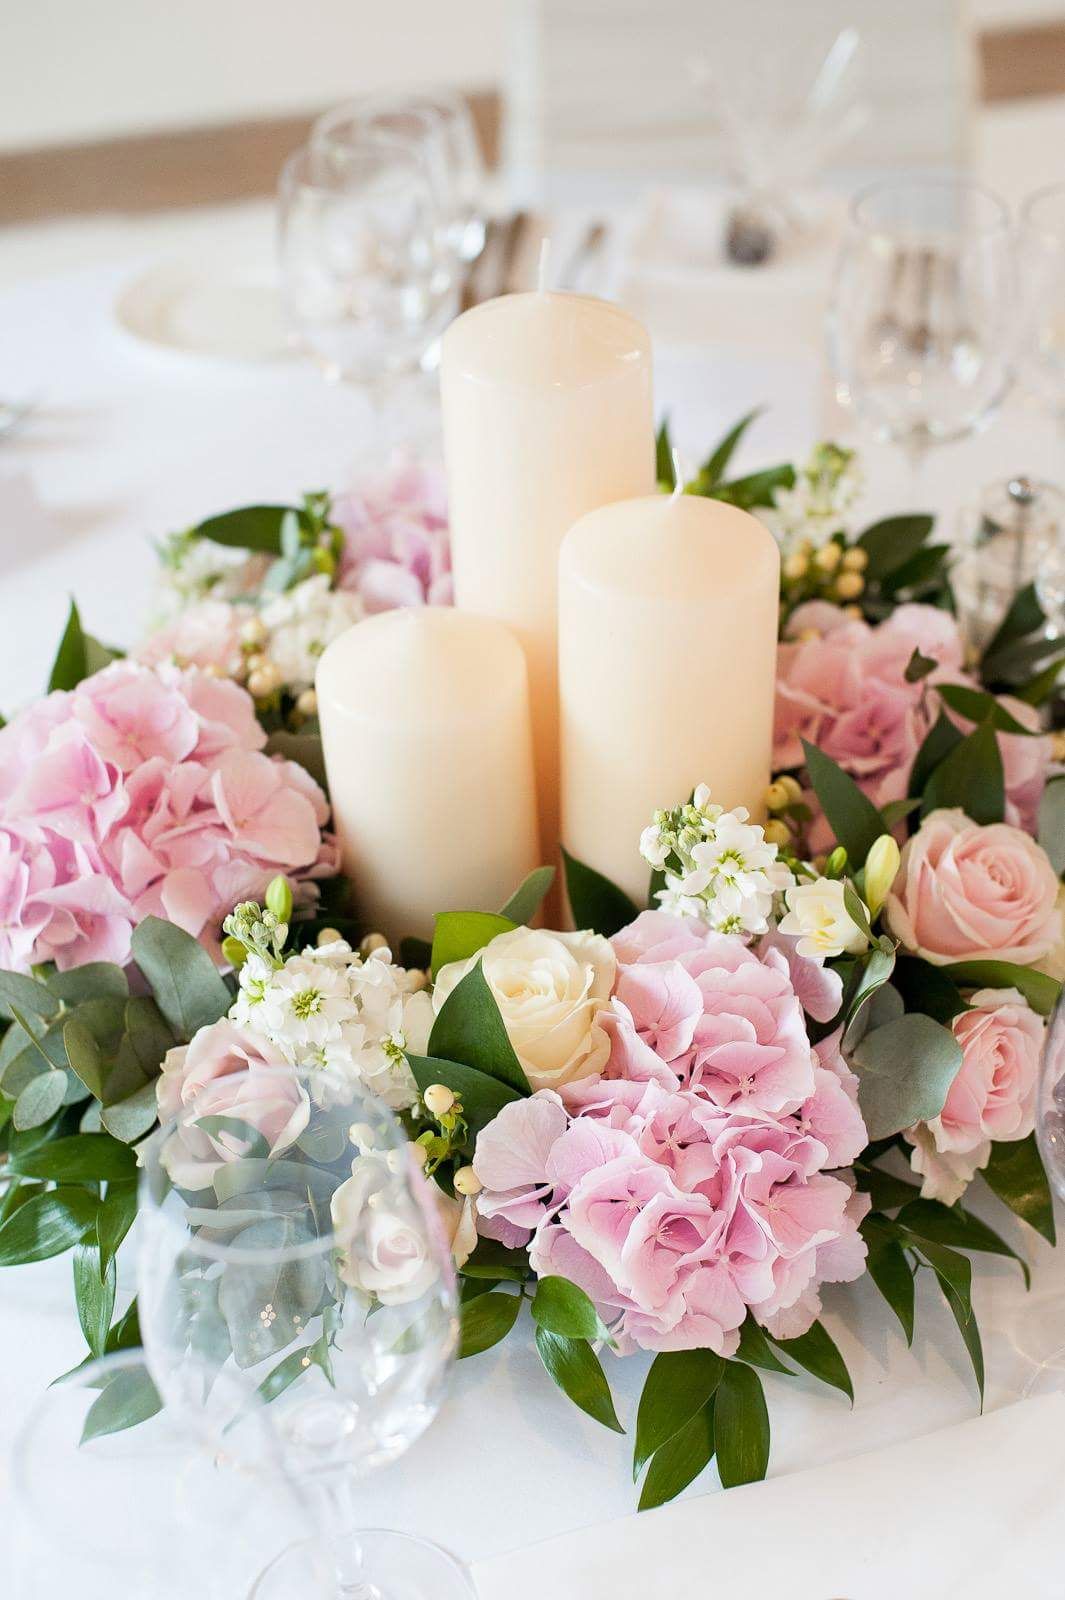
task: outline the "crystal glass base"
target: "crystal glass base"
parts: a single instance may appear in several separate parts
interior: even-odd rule
[[[390,1530],[378,1529],[356,1532],[333,1539],[308,1540],[288,1547],[264,1572],[252,1590],[249,1600],[291,1600],[294,1595],[332,1600],[476,1600],[476,1591],[468,1571],[458,1560],[428,1540]]]

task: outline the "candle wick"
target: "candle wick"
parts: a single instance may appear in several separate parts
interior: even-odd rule
[[[537,293],[545,293],[547,286],[547,277],[551,243],[549,235],[545,235],[541,241],[538,261],[537,284]]]
[[[674,474],[674,484],[671,499],[675,500],[683,495],[686,477],[684,466],[679,450],[675,446],[671,450],[671,456]]]

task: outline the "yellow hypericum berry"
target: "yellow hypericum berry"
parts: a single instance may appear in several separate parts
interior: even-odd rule
[[[821,632],[817,628],[811,627],[806,627],[797,634],[798,642],[802,643],[815,641],[821,638]]]
[[[796,803],[801,801],[803,792],[801,786],[794,776],[786,773],[776,780],[777,784],[784,788],[788,795],[789,803]]]
[[[365,960],[369,959],[374,953],[380,950],[389,948],[388,940],[380,932],[371,932],[362,939],[359,946],[359,954]]]
[[[786,824],[779,820],[773,819],[768,822],[764,829],[764,835],[767,843],[779,846],[785,846],[791,842],[791,833]]]
[[[296,710],[301,716],[310,717],[316,715],[318,707],[316,692],[312,687],[301,692],[296,701]]]
[[[423,1095],[423,1101],[428,1112],[435,1117],[443,1116],[451,1110],[455,1102],[454,1092],[447,1085],[436,1083],[427,1087]]]
[[[773,781],[768,787],[765,794],[765,803],[769,812],[781,812],[792,801],[787,789],[781,781]]]
[[[784,576],[788,579],[797,581],[805,577],[808,573],[809,563],[807,556],[802,551],[797,551],[787,557],[783,565]]]
[[[324,927],[317,933],[316,944],[320,947],[340,941],[342,937],[341,933],[336,929],[332,927]]]
[[[840,564],[842,552],[840,547],[835,541],[831,541],[818,550],[814,558],[817,566],[822,572],[829,573],[834,572]]]
[[[240,635],[242,643],[248,648],[253,649],[261,647],[265,642],[268,636],[268,630],[259,616],[252,616],[242,626]]]
[[[869,559],[867,551],[859,546],[854,546],[844,551],[842,558],[842,566],[845,570],[861,572],[867,567]]]
[[[861,574],[855,571],[842,571],[835,582],[835,592],[840,599],[847,600],[853,600],[864,591],[865,581]]]
[[[860,605],[848,604],[842,608],[843,614],[849,618],[857,620],[861,620],[863,615]]]
[[[453,1185],[456,1192],[464,1196],[474,1196],[482,1190],[482,1184],[471,1165],[467,1165],[456,1170],[453,1177]]]
[[[274,663],[266,660],[264,664],[250,671],[247,680],[247,688],[255,699],[265,699],[272,695],[281,686],[281,673]]]

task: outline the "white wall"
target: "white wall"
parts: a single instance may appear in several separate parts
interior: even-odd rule
[[[0,149],[12,149],[314,109],[365,89],[433,83],[478,88],[502,82],[506,0],[0,0]]]

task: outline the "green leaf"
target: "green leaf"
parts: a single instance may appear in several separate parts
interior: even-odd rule
[[[774,1341],[791,1359],[821,1381],[838,1389],[854,1404],[853,1385],[842,1355],[820,1321],[815,1321],[807,1332],[795,1338]]]
[[[128,1148],[104,1133],[70,1135],[10,1156],[9,1169],[24,1176],[55,1182],[79,1183],[128,1179],[136,1176],[136,1158]]]
[[[598,1357],[585,1339],[564,1337],[538,1325],[535,1334],[536,1346],[544,1366],[556,1384],[581,1410],[606,1427],[618,1433],[625,1432],[617,1417],[607,1380]]]
[[[26,1085],[16,1100],[12,1120],[14,1127],[20,1130],[38,1127],[47,1122],[58,1112],[65,1100],[67,1087],[67,1077],[62,1071],[52,1070],[43,1072]]]
[[[175,925],[150,915],[132,931],[132,956],[151,987],[160,1010],[180,1040],[187,1043],[198,1030],[225,1015],[231,1003],[229,991],[207,952],[195,939]]]
[[[715,1432],[719,1477],[724,1488],[763,1479],[768,1466],[770,1443],[769,1421],[761,1381],[753,1368],[731,1360],[726,1365],[715,1399]]]
[[[146,1421],[160,1411],[163,1403],[146,1368],[139,1366],[114,1373],[105,1380],[105,1385],[87,1413],[81,1437],[82,1446],[96,1438],[122,1431]]]
[[[929,594],[945,582],[947,565],[953,554],[952,546],[944,544],[926,546],[918,551],[904,564],[880,579],[883,592],[896,600],[906,592],[912,600],[923,594]]]
[[[423,1057],[407,1053],[407,1059],[419,1088],[423,1092],[433,1083],[443,1083],[453,1090],[462,1102],[464,1118],[472,1140],[494,1118],[505,1105],[523,1097],[518,1092],[498,1079],[471,1067],[437,1057]]]
[[[567,895],[575,924],[578,929],[589,929],[608,938],[633,921],[638,914],[638,909],[623,891],[597,871],[573,857],[563,847],[562,854]]]
[[[996,677],[995,657],[1020,640],[1042,629],[1046,619],[1038,600],[1033,582],[1022,589],[1016,594],[999,626],[986,646],[981,666],[982,674],[986,677]]]
[[[867,909],[850,879],[843,879],[844,905],[848,915],[857,928],[871,941],[873,937]],[[894,953],[892,949],[890,955],[893,965]]]
[[[241,1155],[253,1160],[267,1160],[270,1154],[269,1141],[255,1127],[239,1118],[222,1115],[209,1115],[197,1118],[193,1125],[207,1133],[211,1137],[227,1134],[246,1143],[248,1147]]]
[[[478,961],[449,994],[435,1020],[429,1039],[429,1050],[431,1055],[472,1067],[523,1094],[530,1093],[530,1086],[507,1035],[503,1021],[482,969]]]
[[[962,1063],[961,1047],[948,1029],[922,1014],[908,1014],[868,1033],[853,1053],[852,1063],[859,1076],[859,1103],[871,1140],[886,1138],[918,1122],[933,1119],[942,1110],[949,1089]]]
[[[304,515],[293,508],[277,505],[255,505],[237,509],[206,519],[193,530],[195,535],[227,547],[257,551],[273,555],[282,554],[282,528],[286,517],[295,515],[298,523]]]
[[[697,481],[697,492],[711,498],[748,510],[773,507],[777,490],[787,490],[793,488],[796,481],[794,467],[785,463],[733,480],[729,483],[717,483],[704,488],[701,476]]]
[[[689,1421],[661,1446],[652,1458],[641,1492],[638,1509],[643,1511],[665,1504],[687,1487],[712,1460],[715,1447],[715,1401],[711,1398]]]
[[[31,977],[0,969],[0,1018],[14,1019],[16,1009],[26,1015],[49,1021],[56,1017],[61,1004],[45,985]]]
[[[70,1067],[85,1086],[96,1098],[102,1100],[105,1092],[105,1064],[98,1044],[92,1032],[77,1016],[70,1016],[63,1025],[63,1039]]]
[[[879,808],[883,819],[885,832],[893,832],[897,825],[919,809],[920,801],[918,797],[909,797],[886,802]]]
[[[473,1279],[493,1279],[499,1281],[525,1282],[532,1275],[526,1251],[518,1249],[509,1249],[497,1241],[482,1236],[478,1240],[475,1250],[460,1269],[462,1277]]]
[[[458,1360],[481,1353],[501,1341],[513,1328],[521,1307],[521,1296],[498,1291],[490,1291],[464,1304],[461,1309],[461,1330]]]
[[[740,1330],[740,1340],[735,1359],[769,1371],[789,1376],[795,1376],[794,1372],[779,1360],[772,1348],[763,1329],[749,1312]]]
[[[610,1333],[602,1322],[590,1297],[576,1285],[561,1276],[549,1275],[540,1278],[531,1305],[534,1322],[551,1332],[568,1338],[610,1341]]]
[[[1005,807],[1005,783],[1001,752],[993,726],[987,721],[960,741],[934,770],[924,788],[921,811],[922,817],[939,808],[960,808],[975,822],[984,825],[1003,821]]]
[[[962,741],[963,735],[952,720],[940,711],[937,719],[926,736],[916,755],[910,775],[908,790],[909,796],[920,798],[932,774]]]
[[[123,1143],[132,1144],[153,1127],[158,1119],[158,1113],[155,1082],[144,1085],[122,1101],[103,1106],[101,1120],[105,1129]]]
[[[648,1459],[687,1425],[715,1393],[724,1369],[724,1360],[708,1348],[661,1353],[655,1357],[645,1379],[637,1413],[633,1473],[635,1480]]]
[[[497,935],[514,930],[517,924],[505,915],[485,912],[449,912],[436,915],[431,962],[434,977],[446,965],[467,960],[481,950]]]
[[[48,691],[73,689],[86,675],[86,659],[85,642],[76,603],[71,599],[67,622],[52,667],[48,684]]]
[[[872,846],[884,831],[880,813],[849,775],[817,747],[803,739],[803,748],[811,784],[835,837],[846,849],[852,865],[856,868],[863,864]]]
[[[1047,854],[1055,871],[1059,877],[1065,874],[1065,777],[1047,784],[1040,803],[1038,819],[1038,841]]]
[[[143,1075],[150,1078],[158,1074],[164,1057],[176,1043],[173,1034],[154,1000],[146,996],[139,996],[128,1000],[125,1009],[124,1020],[130,1048]],[[108,1098],[114,1098],[108,1081]]]
[[[136,1179],[127,1181],[111,1182],[105,1199],[100,1203],[96,1220],[96,1231],[101,1263],[101,1270],[106,1271],[135,1220],[138,1201]]]
[[[321,1337],[307,1345],[299,1347],[284,1358],[259,1384],[256,1392],[268,1403],[274,1400],[287,1389],[313,1365],[318,1367],[330,1378],[331,1370],[327,1339]]]
[[[708,487],[713,487],[721,480],[738,445],[749,427],[761,413],[762,408],[758,407],[749,412],[726,434],[703,464],[699,472],[700,479],[705,480]]]
[[[1058,980],[1034,969],[1003,961],[993,960],[979,960],[948,964],[940,970],[959,987],[978,989],[987,988],[1013,988],[1019,990],[1034,1010],[1045,1016],[1049,1016],[1057,1003],[1062,987]]]
[[[967,1256],[947,1246],[923,1239],[914,1237],[912,1242],[919,1257],[934,1270],[942,1285],[949,1288],[964,1310],[967,1321],[972,1315],[971,1298],[972,1264]]]
[[[670,490],[674,489],[676,480],[672,456],[672,446],[670,437],[668,417],[663,420],[657,433],[655,442],[656,452],[656,481]]]
[[[863,1009],[892,977],[895,965],[895,953],[875,945],[864,959],[856,964],[852,990],[847,997],[845,1015],[848,1028],[854,1023]]]
[[[1027,1264],[1017,1252],[988,1226],[956,1205],[949,1207],[933,1200],[916,1199],[905,1205],[898,1215],[897,1224],[915,1237],[956,1248],[988,1253],[1010,1258],[1020,1263],[1027,1287],[1030,1277]]]
[[[1030,1134],[1025,1140],[993,1143],[989,1161],[981,1172],[985,1182],[1008,1208],[1034,1228],[1053,1245],[1057,1241],[1051,1192],[1034,1134]]]
[[[923,655],[919,648],[915,647],[905,670],[904,677],[905,681],[910,684],[920,682],[936,669],[939,664],[936,658]]]
[[[893,1224],[886,1223],[883,1219],[874,1215],[866,1218],[860,1226],[868,1247],[867,1265],[869,1274],[878,1290],[900,1322],[908,1344],[912,1346],[914,1334],[915,1304],[914,1276]]]
[[[878,581],[901,569],[923,546],[932,532],[934,519],[927,515],[902,515],[879,521],[864,531],[857,543],[869,557],[866,571],[867,581]]]
[[[35,1195],[0,1226],[0,1267],[40,1261],[61,1253],[81,1242],[94,1224],[98,1200],[84,1189],[61,1189]]]
[[[223,1268],[218,1284],[218,1307],[227,1325],[234,1361],[244,1371],[291,1345],[296,1330],[310,1320],[319,1308],[326,1282],[326,1261],[320,1253],[301,1256],[294,1253],[294,1246],[316,1242],[318,1236],[314,1221],[306,1212],[300,1217],[291,1212],[284,1215],[268,1215],[242,1229],[232,1240],[233,1258]],[[260,1313],[269,1304],[276,1316],[265,1323]]]
[[[907,1204],[919,1196],[918,1186],[874,1166],[865,1167],[859,1166],[855,1169],[858,1190],[870,1195],[873,1211],[885,1211]]]
[[[960,1332],[972,1365],[977,1384],[982,1410],[985,1390],[985,1372],[981,1338],[976,1318],[971,1309],[966,1306],[948,1281],[939,1276],[940,1286]]]
[[[125,971],[119,966],[105,962],[93,962],[62,972],[51,973],[47,980],[47,986],[51,992],[69,1006],[75,1006],[83,1002],[99,998],[125,999],[128,995],[128,983]]]
[[[968,1008],[956,983],[939,967],[913,956],[898,954],[894,977],[895,986],[902,995],[908,1011],[919,1011],[945,1025]]]
[[[74,1250],[73,1271],[76,1306],[80,1325],[91,1354],[96,1358],[104,1354],[114,1306],[116,1289],[116,1273],[113,1258],[102,1268],[99,1248],[94,1244],[78,1244]]]
[[[989,722],[995,731],[1029,737],[1039,734],[1041,730],[1028,728],[1015,717],[990,694],[966,685],[954,684],[936,684],[936,691],[947,706],[969,721],[978,724]]]
[[[1057,688],[1065,667],[1065,654],[1060,654],[1053,657],[1042,670],[1024,684],[1013,688],[1015,697],[1030,705],[1038,707],[1050,700]]]
[[[542,866],[529,873],[522,883],[500,910],[500,915],[518,925],[529,924],[552,886],[557,870],[552,866]]]

